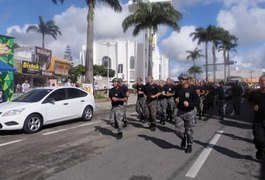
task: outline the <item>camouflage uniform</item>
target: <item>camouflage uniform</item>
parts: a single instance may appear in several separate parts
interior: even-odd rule
[[[148,77],[149,81],[145,86],[144,92],[147,97],[146,100],[146,104],[147,104],[145,112],[147,112],[147,116],[150,120],[150,127],[151,131],[155,131],[156,129],[156,124],[157,106],[157,98],[159,95],[159,90],[157,85],[153,83],[153,79],[152,77]]]
[[[146,101],[144,97],[138,97],[136,103],[136,112],[138,113],[140,120],[141,121],[145,121],[146,117],[146,111],[145,113],[146,109]]]
[[[175,96],[178,100],[178,105],[177,103],[178,110],[177,115],[175,119],[175,125],[176,135],[182,139],[181,146],[182,148],[186,148],[186,144],[188,149],[184,149],[186,153],[190,153],[192,150],[193,134],[193,130],[192,128],[194,125],[195,118],[196,114],[194,109],[199,102],[199,98],[197,93],[194,87],[190,86],[189,83],[190,76],[186,74],[182,74],[179,76],[181,87],[182,88],[177,89],[176,92]]]
[[[110,88],[109,97],[112,101],[111,100],[112,106],[111,111],[112,111],[114,116],[113,117],[118,130],[118,134],[117,138],[122,138],[123,121],[124,117],[124,101],[118,100],[119,101],[114,101],[113,98],[115,98],[122,99],[127,98],[125,93],[122,87],[118,84],[117,86],[115,85],[111,90]],[[120,83],[120,81],[116,78],[112,81],[115,82]]]

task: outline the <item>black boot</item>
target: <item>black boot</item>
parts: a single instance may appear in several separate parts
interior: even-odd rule
[[[151,124],[150,126],[150,130],[153,131],[157,130],[156,129],[156,124]]]
[[[181,148],[184,149],[186,148],[186,138],[182,138],[181,144]]]
[[[187,145],[187,147],[185,151],[187,153],[191,153],[192,151],[192,146],[191,145]]]
[[[127,121],[124,121],[123,126],[123,128],[126,128],[128,125]]]
[[[122,139],[123,135],[123,134],[124,133],[120,132],[118,133],[116,138],[118,139]]]
[[[256,153],[256,157],[258,160],[262,159],[263,155],[263,150],[262,149],[258,149]]]

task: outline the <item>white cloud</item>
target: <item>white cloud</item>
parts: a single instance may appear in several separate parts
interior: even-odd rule
[[[264,41],[265,39],[265,35],[264,31],[265,27],[265,9],[264,9],[257,7],[251,7],[247,5],[248,4],[242,2],[241,4],[237,4],[233,6],[228,10],[224,10],[220,11],[217,17],[217,25],[222,27],[229,31],[230,31],[231,34],[236,35],[239,39],[238,43],[243,46],[244,45],[249,45],[256,42],[257,41]]]

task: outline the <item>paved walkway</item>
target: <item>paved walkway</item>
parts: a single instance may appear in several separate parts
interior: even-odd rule
[[[96,100],[96,111],[110,109],[111,107],[111,102],[109,101],[100,99],[101,100]],[[128,105],[134,105],[136,104],[137,96],[136,94],[130,94],[130,96],[128,100]]]

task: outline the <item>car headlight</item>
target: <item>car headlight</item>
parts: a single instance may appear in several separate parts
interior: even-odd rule
[[[21,109],[16,109],[5,112],[2,114],[2,117],[7,116],[11,116],[20,114],[21,112],[25,110],[25,108],[19,108]]]

